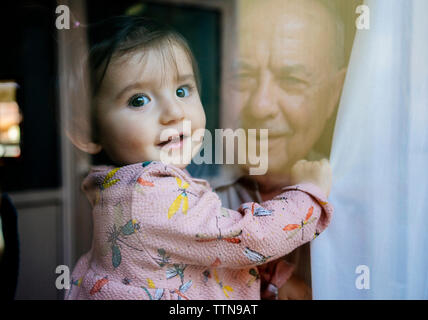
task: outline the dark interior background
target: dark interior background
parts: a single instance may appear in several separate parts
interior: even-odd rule
[[[60,186],[60,158],[58,126],[56,121],[57,99],[56,81],[57,73],[55,14],[55,1],[7,1],[0,2],[0,37],[1,41],[0,60],[0,80],[13,80],[18,83],[17,100],[23,115],[23,121],[21,125],[21,156],[17,158],[6,158],[0,159],[0,187],[5,191],[17,191],[21,190],[55,188]]]

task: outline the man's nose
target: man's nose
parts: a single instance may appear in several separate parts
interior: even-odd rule
[[[179,101],[178,101],[172,97],[170,98],[165,99],[162,101],[163,105],[162,112],[160,118],[160,120],[161,124],[166,125],[181,121],[184,119],[185,115],[184,111]]]
[[[277,100],[274,76],[270,72],[266,72],[261,74],[259,78],[257,83],[257,87],[253,93],[250,97],[248,102],[249,112],[251,117],[256,119],[260,119],[271,118],[277,116],[279,110],[277,104]]]

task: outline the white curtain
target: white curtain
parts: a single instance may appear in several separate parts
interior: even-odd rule
[[[335,215],[329,228],[312,243],[312,274],[314,299],[428,299],[428,0],[370,0],[365,3],[370,8],[370,29],[357,31],[335,129],[331,159],[334,177],[330,200],[335,208]]]

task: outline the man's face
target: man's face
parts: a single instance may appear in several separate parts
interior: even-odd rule
[[[234,108],[240,118],[240,125],[245,129],[269,129],[269,173],[286,173],[296,161],[305,157],[319,138],[327,121],[335,107],[341,90],[341,81],[337,81],[339,72],[334,60],[334,52],[335,30],[331,15],[322,7],[311,1],[282,1],[280,6],[264,6],[265,2],[260,2],[260,7],[242,8],[241,21],[239,31],[239,58],[232,81]]]

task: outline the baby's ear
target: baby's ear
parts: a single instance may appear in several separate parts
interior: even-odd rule
[[[72,134],[70,131],[66,130],[66,134],[75,147],[84,152],[91,154],[96,154],[100,152],[102,150],[102,146],[99,144],[95,143],[91,141],[84,141],[88,139],[82,139],[82,137],[77,134]]]

